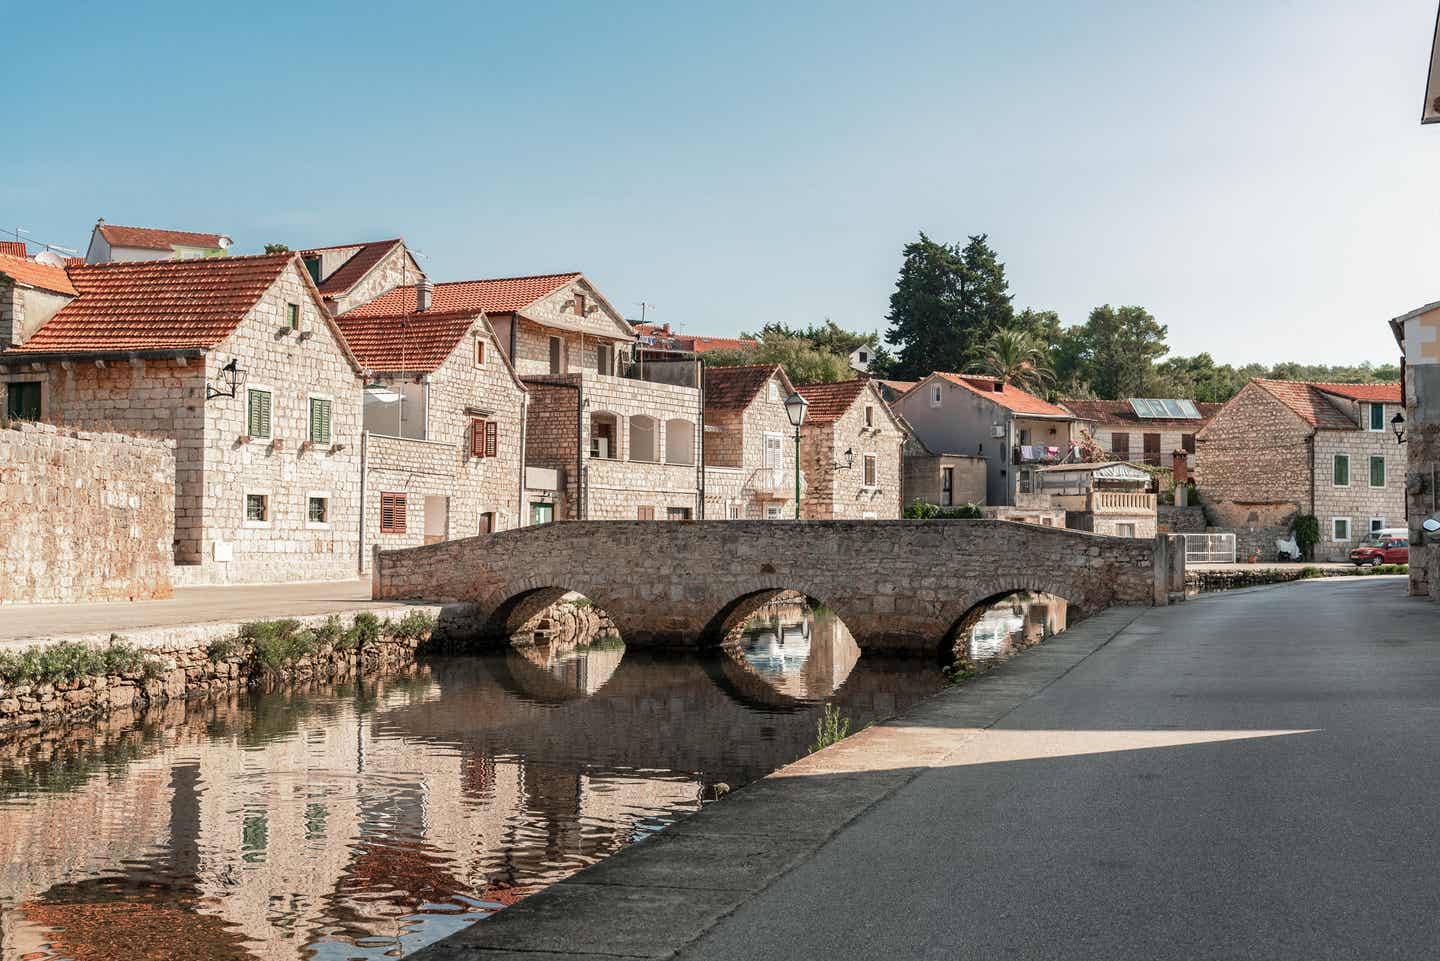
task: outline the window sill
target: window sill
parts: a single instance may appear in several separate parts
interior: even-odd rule
[[[272,524],[268,521],[263,521],[247,520],[242,523],[242,529],[269,529]]]

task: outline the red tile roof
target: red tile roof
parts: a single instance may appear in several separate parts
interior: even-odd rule
[[[581,276],[578,272],[558,274],[442,283],[434,284],[430,310],[437,312],[484,311],[488,313],[507,313],[520,310]],[[414,311],[416,304],[414,285],[396,288],[377,298],[346,313],[351,318],[398,315]]]
[[[707,410],[741,410],[748,406],[765,384],[778,372],[787,391],[793,389],[779,364],[764,364],[727,367],[705,367],[704,375],[705,406]]]
[[[758,348],[758,343],[753,340],[733,338],[710,337],[699,336],[695,337],[681,337],[676,339],[689,342],[689,350],[696,353],[702,353],[713,350],[749,350]]]
[[[403,243],[400,238],[381,241],[308,249],[300,252],[302,257],[318,254],[324,251],[354,247],[359,248],[354,254],[318,284],[321,294],[328,299],[339,297],[348,292],[397,245]]]
[[[1026,415],[1070,418],[1075,416],[1068,411],[1048,402],[1012,384],[1005,384],[1002,390],[995,390],[996,378],[979,375],[960,374],[936,371],[933,376],[939,377],[949,383],[970,391],[1018,414]]]
[[[27,253],[26,244],[21,241],[0,241],[0,255],[4,255],[21,258],[27,258]]]
[[[1180,430],[1197,430],[1225,405],[1219,403],[1196,402],[1196,407],[1201,416],[1197,419],[1143,418],[1136,414],[1129,400],[1066,400],[1059,402],[1081,419],[1099,424],[1120,424]]]
[[[228,241],[229,237],[219,234],[124,226],[101,223],[96,226],[100,233],[112,247],[123,247],[168,250],[176,246],[207,248],[220,248],[222,238]]]
[[[806,417],[806,423],[824,424],[833,422],[847,413],[861,394],[868,394],[866,379],[856,378],[851,380],[832,383],[801,385],[795,388],[809,404]]]
[[[71,268],[69,276],[80,295],[40,328],[25,344],[12,348],[11,353],[200,349],[211,349],[229,335],[294,258],[292,253],[253,256],[179,260],[119,262]]]
[[[1400,404],[1402,400],[1401,395],[1401,385],[1397,383],[1355,384],[1341,384],[1318,382],[1313,382],[1312,386],[1322,391],[1358,401],[1366,402]]]
[[[336,322],[346,342],[362,367],[376,372],[431,372],[438,368],[477,321],[479,311],[441,313],[428,312],[393,317],[357,318],[350,312],[337,318]]]
[[[1318,428],[1346,430],[1358,430],[1358,425],[1311,383],[1257,379],[1250,382],[1278,400],[1309,424]],[[1237,395],[1230,403],[1235,403],[1242,395]],[[1398,387],[1395,397],[1398,403]]]
[[[0,273],[18,283],[45,290],[74,296],[78,293],[64,269],[0,253]]]

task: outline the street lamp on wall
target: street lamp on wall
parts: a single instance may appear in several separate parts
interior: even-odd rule
[[[1397,412],[1391,420],[1391,426],[1398,443],[1403,444],[1406,440],[1406,433],[1404,427],[1405,423],[1405,419],[1402,413]]]
[[[852,447],[847,449],[843,454],[844,463],[836,462],[834,466],[836,470],[845,469],[852,469],[855,455]]]
[[[795,431],[794,435],[795,449],[795,518],[800,520],[801,512],[800,451],[800,428],[804,421],[808,407],[808,402],[797,392],[793,392],[784,404],[787,416]]]
[[[236,359],[232,358],[229,362],[220,369],[217,378],[222,386],[207,384],[207,400],[219,397],[225,397],[232,398],[236,396],[239,388],[246,382],[247,372],[239,368]]]

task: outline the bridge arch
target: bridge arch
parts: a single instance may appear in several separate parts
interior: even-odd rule
[[[699,642],[704,647],[718,647],[733,639],[732,635],[766,605],[788,593],[799,595],[813,607],[825,607],[834,612],[842,622],[850,623],[843,605],[836,605],[826,595],[831,592],[805,577],[777,578],[773,576],[762,576],[740,582],[728,591],[733,597],[704,619]]]
[[[491,642],[507,640],[517,633],[532,619],[571,593],[579,594],[589,600],[595,607],[615,620],[616,614],[607,598],[597,597],[593,586],[583,578],[560,578],[537,574],[514,579],[492,593],[482,607],[490,613],[484,617],[480,632],[481,638]]]
[[[940,621],[949,626],[940,637],[937,651],[942,660],[947,661],[954,657],[956,644],[974,628],[984,615],[1005,598],[1022,593],[1042,594],[1060,598],[1066,602],[1067,625],[1077,622],[1086,615],[1077,598],[1084,596],[1075,585],[1058,578],[1041,573],[1017,574],[982,579],[972,583],[963,595],[944,608]]]

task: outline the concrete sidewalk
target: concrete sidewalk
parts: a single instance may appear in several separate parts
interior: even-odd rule
[[[1440,935],[1440,832],[1429,803],[1440,791],[1440,730],[1431,724],[1440,674],[1440,623],[1431,604],[1406,597],[1403,578],[1319,580],[1217,595],[1162,609],[1113,609],[894,720],[794,764],[654,836],[414,956],[424,961],[637,958],[864,961],[875,959],[1318,959],[1429,958]]]
[[[397,601],[371,601],[369,579],[346,582],[178,588],[171,599],[47,605],[0,605],[0,641],[44,639],[65,635],[78,635],[223,622],[233,622],[369,609],[394,608]]]

